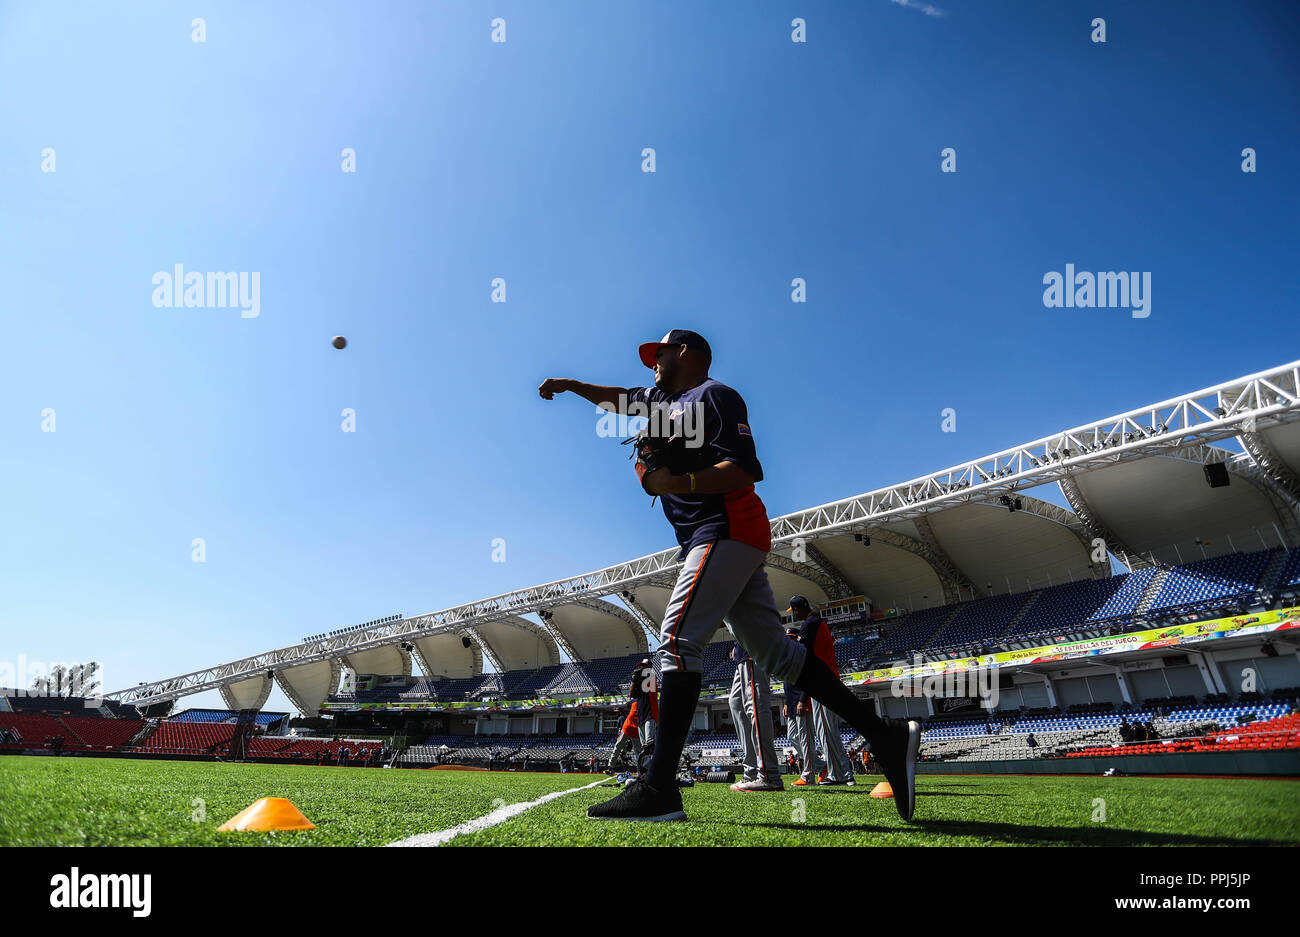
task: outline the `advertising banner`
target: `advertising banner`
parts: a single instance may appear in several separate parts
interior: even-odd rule
[[[1290,607],[1270,611],[1152,629],[1122,635],[1002,652],[986,655],[905,665],[844,675],[844,683],[851,685],[863,685],[947,674],[976,669],[1065,661],[1095,656],[1188,645],[1211,640],[1300,628],[1300,607]]]

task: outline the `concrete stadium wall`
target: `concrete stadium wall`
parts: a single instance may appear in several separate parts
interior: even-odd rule
[[[920,762],[917,767],[918,774],[1040,774],[1099,775],[1112,766],[1128,775],[1167,775],[1172,774],[1266,776],[1300,776],[1300,749],[1271,752],[1217,752],[1152,755],[1107,756],[1074,758],[947,762]]]

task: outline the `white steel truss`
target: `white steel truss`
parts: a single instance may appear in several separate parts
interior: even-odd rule
[[[774,544],[800,537],[815,539],[920,515],[965,502],[996,500],[998,496],[1052,482],[1080,471],[1186,447],[1207,444],[1300,419],[1300,361],[1074,428],[897,485],[786,515],[772,521]],[[257,672],[279,671],[385,645],[449,631],[474,634],[473,626],[536,611],[577,598],[596,598],[672,577],[680,565],[676,547],[592,572],[393,622],[282,648],[186,674],[106,694],[107,698],[143,705],[179,698],[242,680]]]
[[[658,641],[660,632],[659,625],[645,609],[641,606],[634,593],[623,589],[619,594],[627,608],[640,624],[648,641]]]

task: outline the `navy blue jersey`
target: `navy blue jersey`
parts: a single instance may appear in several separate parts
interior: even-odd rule
[[[821,659],[833,673],[838,673],[837,657],[834,648],[834,640],[827,625],[818,613],[813,612],[803,622],[800,628],[799,641],[811,652]]]
[[[677,456],[684,464],[669,466],[674,476],[696,471],[727,461],[735,462],[758,482],[763,478],[743,399],[734,389],[708,378],[696,386],[671,395],[653,387],[628,389],[629,402],[666,408],[668,417],[685,425],[688,444]],[[724,494],[672,494],[660,496],[664,513],[673,528],[684,557],[697,544],[726,539],[740,541],[767,552],[771,549],[770,524],[763,503],[751,486]]]
[[[803,698],[803,693],[791,681],[784,684],[784,691],[785,705],[788,711],[788,717],[793,718],[796,714],[796,708],[798,704]]]

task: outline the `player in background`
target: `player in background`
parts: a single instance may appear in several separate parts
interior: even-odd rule
[[[804,694],[795,685],[787,682],[784,686],[784,703],[782,713],[787,725],[787,737],[799,761],[799,777],[793,782],[794,786],[802,787],[812,783],[815,778],[817,759],[810,708]],[[790,626],[786,633],[789,640],[798,641],[799,631],[795,626]]]
[[[850,722],[871,744],[893,788],[895,806],[903,820],[911,820],[915,805],[915,771],[921,728],[915,721],[893,721],[879,718],[872,705],[855,696],[819,658],[785,636],[764,566],[771,544],[771,525],[754,485],[763,479],[744,399],[735,390],[710,377],[711,346],[698,332],[672,329],[661,341],[643,343],[638,350],[641,363],[654,371],[654,387],[597,386],[572,379],[548,378],[537,388],[540,397],[550,400],[558,393],[573,392],[606,411],[636,415],[649,408],[654,420],[667,416],[675,431],[664,436],[684,442],[671,453],[672,463],[646,470],[638,456],[638,479],[643,492],[658,498],[680,544],[682,565],[668,603],[660,635],[659,720],[655,751],[642,778],[610,801],[587,808],[590,818],[654,822],[686,819],[676,775],[700,696],[704,647],[724,620],[761,669],[784,683],[794,683],[811,698],[821,700]]]
[[[852,767],[841,736],[839,716],[814,699],[811,712],[815,739],[820,744],[826,764],[827,776],[819,785],[854,785]],[[838,666],[834,648],[834,641],[829,628],[819,614],[812,609],[807,599],[801,595],[793,595],[787,613],[793,612],[802,622],[799,639],[811,653],[815,654],[838,675]]]
[[[771,709],[769,678],[757,666],[738,641],[732,649],[731,656],[737,663],[729,696],[729,704],[735,726],[741,742],[744,770],[742,780],[732,785],[731,790],[741,792],[762,792],[779,791],[784,789],[775,748]]]
[[[635,749],[635,756],[630,763],[639,766],[642,758],[642,750],[637,723],[638,702],[632,701],[629,705],[626,715],[623,721],[614,747],[611,753],[607,769],[611,773],[628,764],[627,758],[630,750]]]
[[[608,766],[612,771],[620,758],[625,757],[627,749],[635,747],[636,752],[635,765],[639,777],[643,772],[645,763],[653,751],[654,731],[658,718],[658,697],[653,669],[649,658],[641,660],[631,674],[629,694],[631,702]]]
[[[630,689],[630,695],[636,704],[636,723],[641,749],[637,760],[638,775],[643,774],[646,763],[653,754],[656,738],[659,715],[659,697],[656,674],[649,658],[643,658],[633,671]]]

